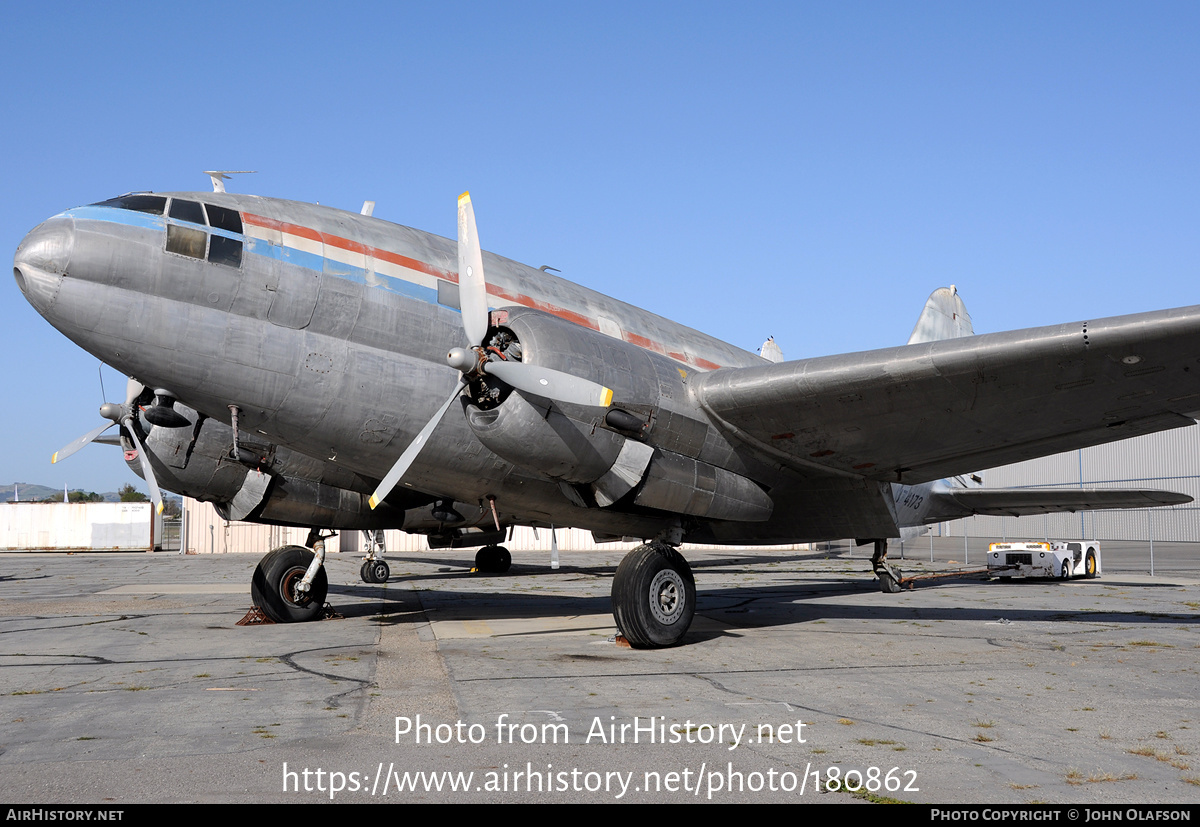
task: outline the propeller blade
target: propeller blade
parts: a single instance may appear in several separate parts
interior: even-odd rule
[[[76,452],[94,440],[115,423],[111,422],[100,426],[86,434],[78,438],[52,455],[52,464],[64,459]]]
[[[540,396],[560,402],[605,408],[610,407],[612,400],[612,390],[597,383],[559,371],[537,365],[514,361],[489,361],[484,363],[484,372],[497,377],[518,390]]]
[[[123,423],[137,449],[143,475],[149,489],[151,501],[154,503],[158,514],[163,512],[164,505],[148,455],[137,433],[137,428],[130,415]]]
[[[459,395],[467,383],[463,381],[458,384],[453,392],[404,451],[369,499],[370,509],[375,509],[386,497],[399,481],[423,448],[447,410]]]
[[[481,250],[477,233],[474,213],[469,194],[465,192],[458,198],[459,305],[468,342],[472,346],[482,345],[488,329],[488,305]]]

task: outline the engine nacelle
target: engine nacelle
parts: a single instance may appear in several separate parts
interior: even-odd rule
[[[625,438],[615,432],[596,427],[594,422],[583,422],[567,416],[555,403],[513,392],[499,407],[484,410],[471,405],[467,406],[467,421],[479,441],[491,451],[516,465],[533,470],[552,479],[572,483],[590,483],[602,476],[615,462]]]
[[[368,506],[369,493],[355,489],[370,486],[342,469],[277,446],[242,438],[239,458],[232,458],[233,434],[229,425],[201,416],[192,409],[177,403],[174,409],[190,422],[189,426],[176,428],[152,427],[142,440],[161,488],[213,504],[223,519],[340,529],[400,528],[406,518],[404,509],[388,502],[373,510]],[[141,477],[141,465],[134,445],[123,434],[122,439],[127,465]]]
[[[717,520],[760,521],[768,519],[774,506],[769,496],[751,479],[699,459],[709,432],[706,417],[695,409],[684,383],[687,373],[673,361],[626,342],[539,311],[517,307],[493,312],[491,322],[503,333],[493,341],[506,347],[505,355],[586,378],[613,389],[614,405],[607,411],[562,404],[521,393],[510,393],[494,407],[467,405],[467,421],[478,439],[494,453],[513,463],[563,483],[563,492],[579,506],[591,505],[579,489],[589,485],[595,505],[608,507],[635,489],[634,505]]]

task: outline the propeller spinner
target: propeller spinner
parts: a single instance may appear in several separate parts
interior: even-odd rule
[[[497,378],[519,391],[565,403],[606,408],[612,402],[612,390],[597,383],[560,371],[519,361],[498,359],[484,347],[489,328],[487,288],[473,208],[468,192],[458,198],[458,245],[460,306],[464,329],[469,346],[453,348],[447,355],[447,363],[462,374],[461,381],[391,468],[368,501],[372,509],[376,508],[400,480],[417,456],[450,406],[468,384],[486,374]]]

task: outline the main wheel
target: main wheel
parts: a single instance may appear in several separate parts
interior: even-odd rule
[[[666,647],[679,643],[690,626],[695,612],[696,594],[694,578],[687,562],[675,549],[664,545],[643,545],[629,552],[620,563],[613,580],[611,595],[614,618],[619,629],[632,646],[639,648]]]
[[[307,593],[297,592],[296,587],[303,578],[314,556],[310,550],[297,546],[285,546],[271,552],[262,559],[256,568],[252,581],[251,594],[255,604],[271,619],[278,623],[297,622],[312,620],[321,616],[328,588],[326,571],[323,565],[317,572]]]
[[[380,584],[387,582],[390,574],[390,570],[388,565],[384,560],[377,560],[370,562],[370,566],[372,577],[372,582]]]
[[[366,583],[374,583],[371,561],[365,559],[360,568],[360,579]]]
[[[495,565],[495,573],[505,573],[510,569],[512,560],[511,554],[507,548],[503,546],[495,546],[495,552],[496,556]]]
[[[482,572],[491,573],[504,573],[508,571],[511,565],[511,554],[504,546],[489,545],[480,548],[477,552],[475,559],[475,568]]]
[[[1097,562],[1094,550],[1088,549],[1085,560],[1085,577],[1091,579],[1097,577]]]

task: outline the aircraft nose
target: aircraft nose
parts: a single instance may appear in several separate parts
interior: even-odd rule
[[[14,278],[25,297],[38,311],[44,313],[52,305],[62,278],[67,271],[74,245],[75,233],[73,220],[65,216],[56,216],[34,228],[21,242],[14,256]]]

